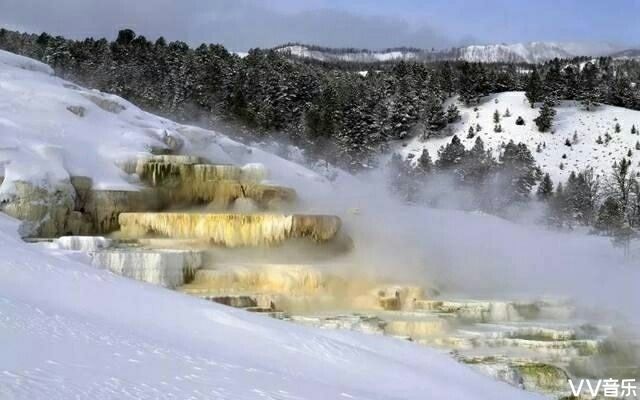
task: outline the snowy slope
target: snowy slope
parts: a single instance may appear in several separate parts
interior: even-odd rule
[[[81,262],[79,257],[22,242],[17,234],[18,222],[0,214],[0,342],[0,399],[263,399],[422,399],[426,397],[454,399],[525,399],[537,397],[480,375],[446,356],[409,342],[349,332],[319,331],[222,306],[114,275]],[[46,185],[79,173],[91,176],[103,187],[137,188],[123,177],[113,163],[167,142],[167,137],[183,141],[184,152],[197,153],[219,162],[262,162],[270,168],[277,179],[290,183],[305,181],[308,187],[329,187],[324,180],[304,168],[254,148],[249,148],[213,132],[180,125],[144,112],[120,98],[78,88],[50,75],[46,66],[0,52],[0,145],[5,176],[3,189],[15,179],[27,179]],[[83,117],[67,110],[67,106],[84,107]],[[110,103],[86,99],[89,94]]]
[[[640,151],[635,151],[635,145],[640,139],[640,135],[632,135],[630,131],[633,124],[640,130],[640,112],[623,108],[603,105],[592,111],[587,111],[574,102],[564,101],[556,107],[557,112],[551,132],[539,133],[533,120],[539,113],[538,108],[532,109],[526,99],[523,92],[507,92],[488,96],[478,107],[477,113],[470,107],[457,103],[462,117],[460,121],[452,126],[453,132],[457,134],[467,148],[473,146],[475,139],[467,139],[468,127],[478,124],[483,128],[479,134],[487,148],[494,149],[494,156],[498,156],[501,143],[506,143],[510,140],[526,143],[543,171],[549,172],[554,182],[566,181],[571,171],[576,171],[591,167],[596,174],[606,175],[610,173],[613,162],[627,156],[628,150],[632,151],[632,165],[636,170],[640,170]],[[437,158],[438,149],[450,141],[451,137],[429,139],[422,141],[420,137],[416,137],[400,150],[405,156],[412,152],[419,156],[423,148],[427,149],[433,159]],[[503,116],[508,107],[512,117],[501,117],[502,133],[494,132],[493,114],[496,109]],[[599,135],[604,140],[607,131],[613,138],[608,145],[595,143]],[[565,145],[565,139],[571,140],[575,132],[578,137],[578,142],[570,147]],[[527,123],[523,126],[516,126],[515,121],[518,116],[522,116]],[[536,152],[537,144],[547,144],[540,154]],[[620,124],[621,132],[615,133],[615,123]],[[560,169],[560,163],[564,164],[564,169]]]
[[[532,398],[536,397],[479,375],[445,355],[396,339],[346,332],[314,330],[204,301],[154,286],[126,279],[66,258],[49,254],[42,247],[24,244],[14,233],[17,223],[0,214],[0,252],[4,255],[0,267],[0,337],[3,349],[0,356],[0,398],[7,399],[187,399],[333,399],[346,398],[369,399],[422,399],[427,394],[436,398],[459,399]]]
[[[621,51],[611,54],[611,58],[622,60],[636,60],[640,59],[640,49],[629,49]]]
[[[277,48],[277,51],[296,57],[314,59],[320,61],[335,61],[358,62],[372,62],[381,61],[404,60],[410,60],[418,58],[421,52],[396,50],[382,51],[373,51],[365,50],[359,51],[341,52],[322,50],[316,50],[303,45],[291,45]]]
[[[415,60],[422,61],[445,60],[462,60],[472,62],[515,62],[538,63],[557,58],[571,58],[575,56],[608,54],[614,50],[610,47],[606,49],[604,45],[593,45],[573,43],[531,42],[527,43],[474,45],[444,50],[434,51],[415,49],[406,49],[375,51],[370,50],[348,51],[341,49],[317,49],[303,45],[293,45],[280,47],[276,50],[297,57],[314,59],[321,61],[370,62],[400,60]]]
[[[95,188],[136,190],[137,186],[116,164],[148,153],[154,148],[166,148],[169,143],[180,143],[180,152],[207,157],[211,162],[242,164],[257,162],[264,164],[273,171],[271,180],[295,186],[296,182],[312,180],[323,182],[323,178],[306,169],[260,150],[243,145],[215,132],[176,123],[145,112],[120,97],[81,88],[53,76],[50,67],[33,60],[0,50],[0,176],[4,176],[2,192],[11,190],[11,181],[26,180],[43,185],[51,185],[72,175],[81,175],[93,178]]]
[[[456,59],[472,62],[518,62],[537,63],[546,61],[555,58],[568,58],[575,55],[564,49],[560,44],[541,42],[533,42],[529,43],[503,44],[481,45],[475,45],[459,48]]]

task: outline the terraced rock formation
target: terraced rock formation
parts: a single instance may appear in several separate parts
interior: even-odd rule
[[[210,301],[268,315],[287,321],[325,329],[349,329],[371,334],[388,335],[449,352],[460,361],[488,375],[524,389],[540,392],[555,398],[566,398],[570,395],[569,378],[634,377],[628,374],[638,374],[636,338],[621,339],[615,328],[592,324],[577,317],[571,305],[559,300],[447,299],[434,288],[398,281],[391,276],[369,276],[352,268],[347,255],[354,246],[338,216],[304,214],[297,210],[296,190],[267,183],[268,171],[254,163],[243,167],[210,163],[202,158],[185,155],[157,155],[123,163],[122,168],[140,180],[144,187],[138,192],[109,192],[94,190],[90,180],[80,177],[73,178],[58,202],[53,202],[53,221],[42,223],[34,232],[50,237],[72,234],[58,238],[50,245],[62,250],[87,252],[94,264],[124,276],[159,285]],[[49,195],[40,193],[37,197],[13,200],[4,209],[37,224],[48,211],[37,207],[38,201]],[[107,236],[76,236],[98,234]]]

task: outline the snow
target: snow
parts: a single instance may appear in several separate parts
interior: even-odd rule
[[[538,397],[482,376],[445,355],[412,343],[385,337],[364,335],[353,332],[316,330],[208,302],[154,286],[131,280],[79,263],[68,257],[52,254],[42,246],[25,244],[16,236],[17,222],[5,216],[0,216],[0,250],[5,261],[0,266],[0,334],[3,344],[0,366],[0,397],[12,399],[157,399],[180,398],[205,399],[251,399],[255,398],[296,399],[358,398],[363,399],[422,399],[427,393],[435,398],[460,399],[532,399]]]
[[[540,398],[482,376],[446,355],[409,342],[352,332],[316,330],[212,303],[149,284],[120,277],[103,268],[94,267],[77,253],[24,242],[17,236],[18,222],[0,213],[0,331],[0,398],[17,399],[235,399],[341,399],[420,399],[428,397],[453,399]],[[48,66],[0,51],[0,165],[4,165],[2,191],[13,181],[25,179],[44,187],[76,175],[90,176],[98,188],[138,189],[115,164],[149,153],[150,147],[162,147],[174,140],[183,143],[182,151],[221,163],[248,164],[247,170],[262,172],[261,163],[269,169],[272,180],[294,186],[304,181],[307,195],[314,190],[331,190],[325,179],[305,168],[255,148],[245,146],[214,132],[177,123],[146,113],[119,97],[83,89],[53,76]],[[76,240],[64,239],[57,244],[63,248],[96,247],[100,239],[90,238]]]
[[[0,51],[0,63],[14,67],[26,70],[44,73],[45,74],[53,75],[54,72],[52,68],[47,65],[27,57],[22,56],[12,53],[4,51]]]
[[[274,172],[269,176],[272,181],[293,186],[301,181],[312,180],[322,183],[325,179],[309,170],[256,148],[246,146],[215,132],[188,125],[184,125],[144,112],[129,102],[116,96],[82,88],[51,75],[51,69],[42,63],[0,50],[0,175],[5,177],[1,192],[11,191],[13,181],[23,180],[35,183],[39,186],[52,186],[72,176],[87,176],[92,178],[95,189],[138,190],[137,182],[131,180],[117,165],[150,154],[151,148],[166,148],[171,141],[183,143],[181,152],[203,156],[212,162],[241,165],[259,162]],[[316,185],[317,190],[322,190],[322,185]]]
[[[523,92],[507,92],[489,96],[479,105],[478,112],[457,102],[462,117],[460,121],[452,125],[452,130],[461,140],[466,148],[471,148],[477,138],[467,139],[468,127],[478,124],[483,128],[477,136],[482,138],[486,148],[493,150],[494,156],[498,156],[501,143],[507,143],[511,140],[526,143],[543,172],[549,172],[554,183],[566,181],[571,171],[579,171],[592,167],[596,175],[609,176],[613,162],[627,156],[628,150],[632,151],[632,165],[636,170],[640,164],[640,151],[635,151],[635,143],[640,140],[640,135],[632,135],[630,131],[633,124],[640,130],[640,111],[611,106],[602,105],[591,111],[587,111],[578,103],[571,101],[563,101],[555,108],[557,112],[551,132],[539,133],[533,120],[539,113],[539,107],[531,108]],[[401,151],[406,157],[410,152],[419,157],[424,147],[428,150],[432,158],[436,160],[438,148],[450,142],[451,137],[433,138],[422,141],[420,137],[414,137]],[[499,133],[494,132],[493,114],[496,109],[500,112],[503,132]],[[608,145],[595,143],[599,135],[604,141],[607,132],[613,137]],[[566,139],[571,140],[575,132],[578,137],[578,142],[569,147],[564,144]],[[514,122],[518,116],[522,116],[526,124],[518,127]],[[537,144],[547,144],[540,154],[536,152]],[[621,133],[615,133],[615,123],[620,123]],[[507,107],[510,111],[511,117],[503,117]],[[559,169],[562,162],[564,169]]]
[[[555,58],[570,58],[574,55],[564,49],[560,44],[541,42],[532,42],[530,43],[500,44],[484,45],[473,45],[460,48],[460,54],[459,59],[471,62],[518,62],[537,63],[546,61]]]
[[[336,61],[359,62],[367,62],[401,60],[410,60],[418,57],[418,53],[411,51],[400,51],[396,50],[386,51],[371,51],[367,50],[346,52],[337,52],[318,50],[313,50],[306,46],[302,45],[292,45],[278,48],[277,51],[289,54],[296,57],[314,59],[320,61]]]
[[[581,55],[605,55],[614,52],[617,48],[604,44],[540,42],[523,43],[474,45],[456,48],[436,51],[422,50],[388,50],[380,51],[368,50],[346,51],[336,49],[314,50],[304,45],[294,45],[279,47],[278,51],[302,58],[309,58],[322,61],[372,62],[381,61],[434,59],[461,60],[472,62],[516,62],[539,63],[556,58],[570,58]]]
[[[63,236],[53,240],[53,247],[57,249],[64,250],[87,252],[91,252],[107,248],[111,246],[111,240],[101,236]]]

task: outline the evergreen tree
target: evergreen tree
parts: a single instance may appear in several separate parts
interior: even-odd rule
[[[465,150],[464,146],[460,140],[457,135],[454,135],[450,143],[440,149],[438,153],[438,159],[435,165],[441,170],[450,170],[461,164],[465,154]]]
[[[415,169],[416,169],[416,174],[420,177],[424,177],[428,175],[432,172],[433,167],[433,163],[428,151],[425,147],[417,161]]]
[[[525,125],[525,123],[524,119],[520,116],[518,116],[516,120],[515,124],[520,126]]]
[[[455,104],[451,104],[447,109],[446,116],[448,123],[453,123],[459,120],[460,118],[460,114],[458,109],[456,105]]]
[[[580,77],[580,91],[578,97],[584,107],[589,111],[595,108],[600,103],[602,96],[599,79],[598,80],[599,71],[596,65],[588,61],[583,68]]]
[[[394,194],[398,196],[401,200],[412,202],[416,200],[417,188],[412,178],[412,169],[408,162],[404,160],[400,154],[394,152],[387,166],[387,171],[388,171],[391,184],[391,188]]]
[[[549,66],[544,78],[543,89],[542,89],[546,97],[554,99],[558,99],[562,97],[564,93],[564,85],[565,87],[564,79],[561,73],[562,67],[559,58],[555,58],[549,62]]]
[[[571,221],[569,217],[569,214],[565,192],[561,181],[557,186],[555,194],[548,200],[549,207],[547,211],[546,219],[548,224],[560,228],[567,226],[571,227]]]
[[[551,101],[545,100],[540,110],[539,116],[534,119],[539,131],[542,132],[546,132],[551,128],[556,112]]]
[[[493,116],[493,118],[494,124],[498,124],[500,121],[500,115],[498,111],[499,110],[495,110]]]
[[[637,130],[635,125],[632,125],[631,132],[631,134],[636,134],[637,132]]]
[[[473,127],[471,125],[468,130],[467,139],[472,139],[475,135],[475,131]]]
[[[624,225],[624,212],[619,200],[612,196],[608,196],[599,209],[596,222],[596,228],[599,230],[608,234],[612,234],[619,230]]]
[[[517,145],[511,140],[505,147],[504,151],[500,159],[501,163],[501,176],[506,185],[505,190],[505,196],[508,201],[523,201],[527,199],[536,180],[536,175],[535,160],[530,151],[524,143],[518,143]]]
[[[632,162],[623,157],[620,162],[614,162],[610,179],[610,187],[609,192],[618,197],[619,204],[623,213],[626,213],[629,202],[629,198],[634,181],[633,175],[634,175],[630,168]]]
[[[537,190],[537,196],[539,200],[545,201],[549,200],[553,194],[553,183],[550,177],[549,173],[545,173],[545,174],[540,183]]]
[[[620,133],[621,131],[621,127],[619,123],[616,123],[614,127],[614,130],[616,133]]]
[[[483,184],[493,169],[496,165],[496,161],[492,155],[490,150],[486,150],[481,137],[477,137],[473,147],[465,154],[462,171],[463,175],[462,179],[466,184],[478,186]]]
[[[525,95],[529,102],[532,108],[534,108],[536,102],[542,101],[543,95],[543,89],[541,79],[536,67],[535,66],[531,74],[529,74],[525,89]]]

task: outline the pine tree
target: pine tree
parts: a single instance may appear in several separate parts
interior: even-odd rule
[[[546,219],[548,224],[554,226],[561,228],[566,225],[570,225],[570,213],[568,209],[567,201],[562,183],[563,182],[559,182],[554,195],[548,200],[549,207],[547,211]]]
[[[463,163],[462,173],[463,173],[462,179],[466,184],[478,186],[483,184],[485,180],[496,165],[496,161],[492,155],[490,150],[485,149],[482,138],[478,136],[475,141],[474,145],[466,154]]]
[[[504,117],[507,118],[511,116],[511,114],[509,108],[506,108],[506,110],[504,114]]]
[[[428,151],[425,147],[417,161],[416,166],[416,173],[419,177],[423,177],[429,175],[432,171],[433,167],[433,163]]]
[[[621,131],[621,127],[619,123],[616,123],[614,127],[614,130],[616,133],[620,133]]]
[[[473,127],[474,126],[470,126],[468,130],[468,133],[466,137],[468,139],[472,139],[475,135],[475,131]]]
[[[624,222],[624,212],[619,200],[614,197],[608,196],[598,211],[596,222],[596,228],[608,234],[612,234],[621,228]]]
[[[544,78],[543,89],[545,96],[555,99],[559,99],[563,96],[564,80],[561,73],[562,67],[559,59],[555,58],[549,62],[549,67],[546,73]]]
[[[534,120],[540,132],[546,132],[551,128],[556,112],[551,101],[547,99],[544,102],[540,110],[539,116],[536,118]]]
[[[603,141],[601,136],[599,135],[596,140],[596,143],[601,145],[602,143],[603,145]]]
[[[453,123],[459,120],[460,118],[460,114],[458,109],[456,105],[455,104],[451,104],[447,109],[446,116],[448,123]]]
[[[400,154],[394,152],[387,166],[387,170],[390,175],[391,188],[394,194],[398,196],[405,201],[412,201],[415,199],[416,189],[415,184],[411,176],[412,174],[412,169],[408,162],[404,160]]]
[[[500,121],[500,115],[498,111],[499,110],[495,110],[493,116],[493,120],[494,124],[498,124]]]
[[[636,134],[637,132],[637,130],[635,125],[632,125],[631,132],[631,134]]]
[[[550,199],[553,193],[553,183],[550,177],[549,173],[545,173],[543,178],[539,185],[536,193],[538,198],[543,201],[546,201]]]
[[[575,131],[572,138],[572,144],[577,144],[579,140],[578,139],[577,131]]]
[[[500,159],[503,178],[507,184],[505,191],[506,198],[510,201],[523,201],[527,199],[536,180],[536,175],[535,160],[527,146],[523,143],[515,144],[512,139],[505,147],[504,151]]]
[[[580,92],[578,97],[584,107],[589,111],[595,108],[600,102],[602,98],[601,89],[599,85],[599,71],[597,66],[591,62],[587,62],[583,68],[580,77]]]
[[[479,125],[481,124],[476,124],[475,131],[476,129],[476,133],[479,133],[482,129],[483,128]]]
[[[529,76],[525,88],[525,95],[529,102],[532,108],[534,108],[536,102],[542,101],[543,91],[542,84],[539,73],[535,67]]]
[[[566,137],[565,144],[564,142],[565,146],[571,147],[572,145],[571,141],[567,138]]]
[[[521,116],[518,116],[515,123],[517,125],[521,125],[519,126],[525,125],[525,121],[524,120]]]
[[[438,159],[435,165],[441,170],[448,170],[460,164],[465,154],[465,150],[464,146],[460,140],[457,135],[454,135],[450,143],[440,149],[438,153]]]
[[[501,124],[496,124],[494,127],[494,132],[498,133],[502,132],[502,129]]]

